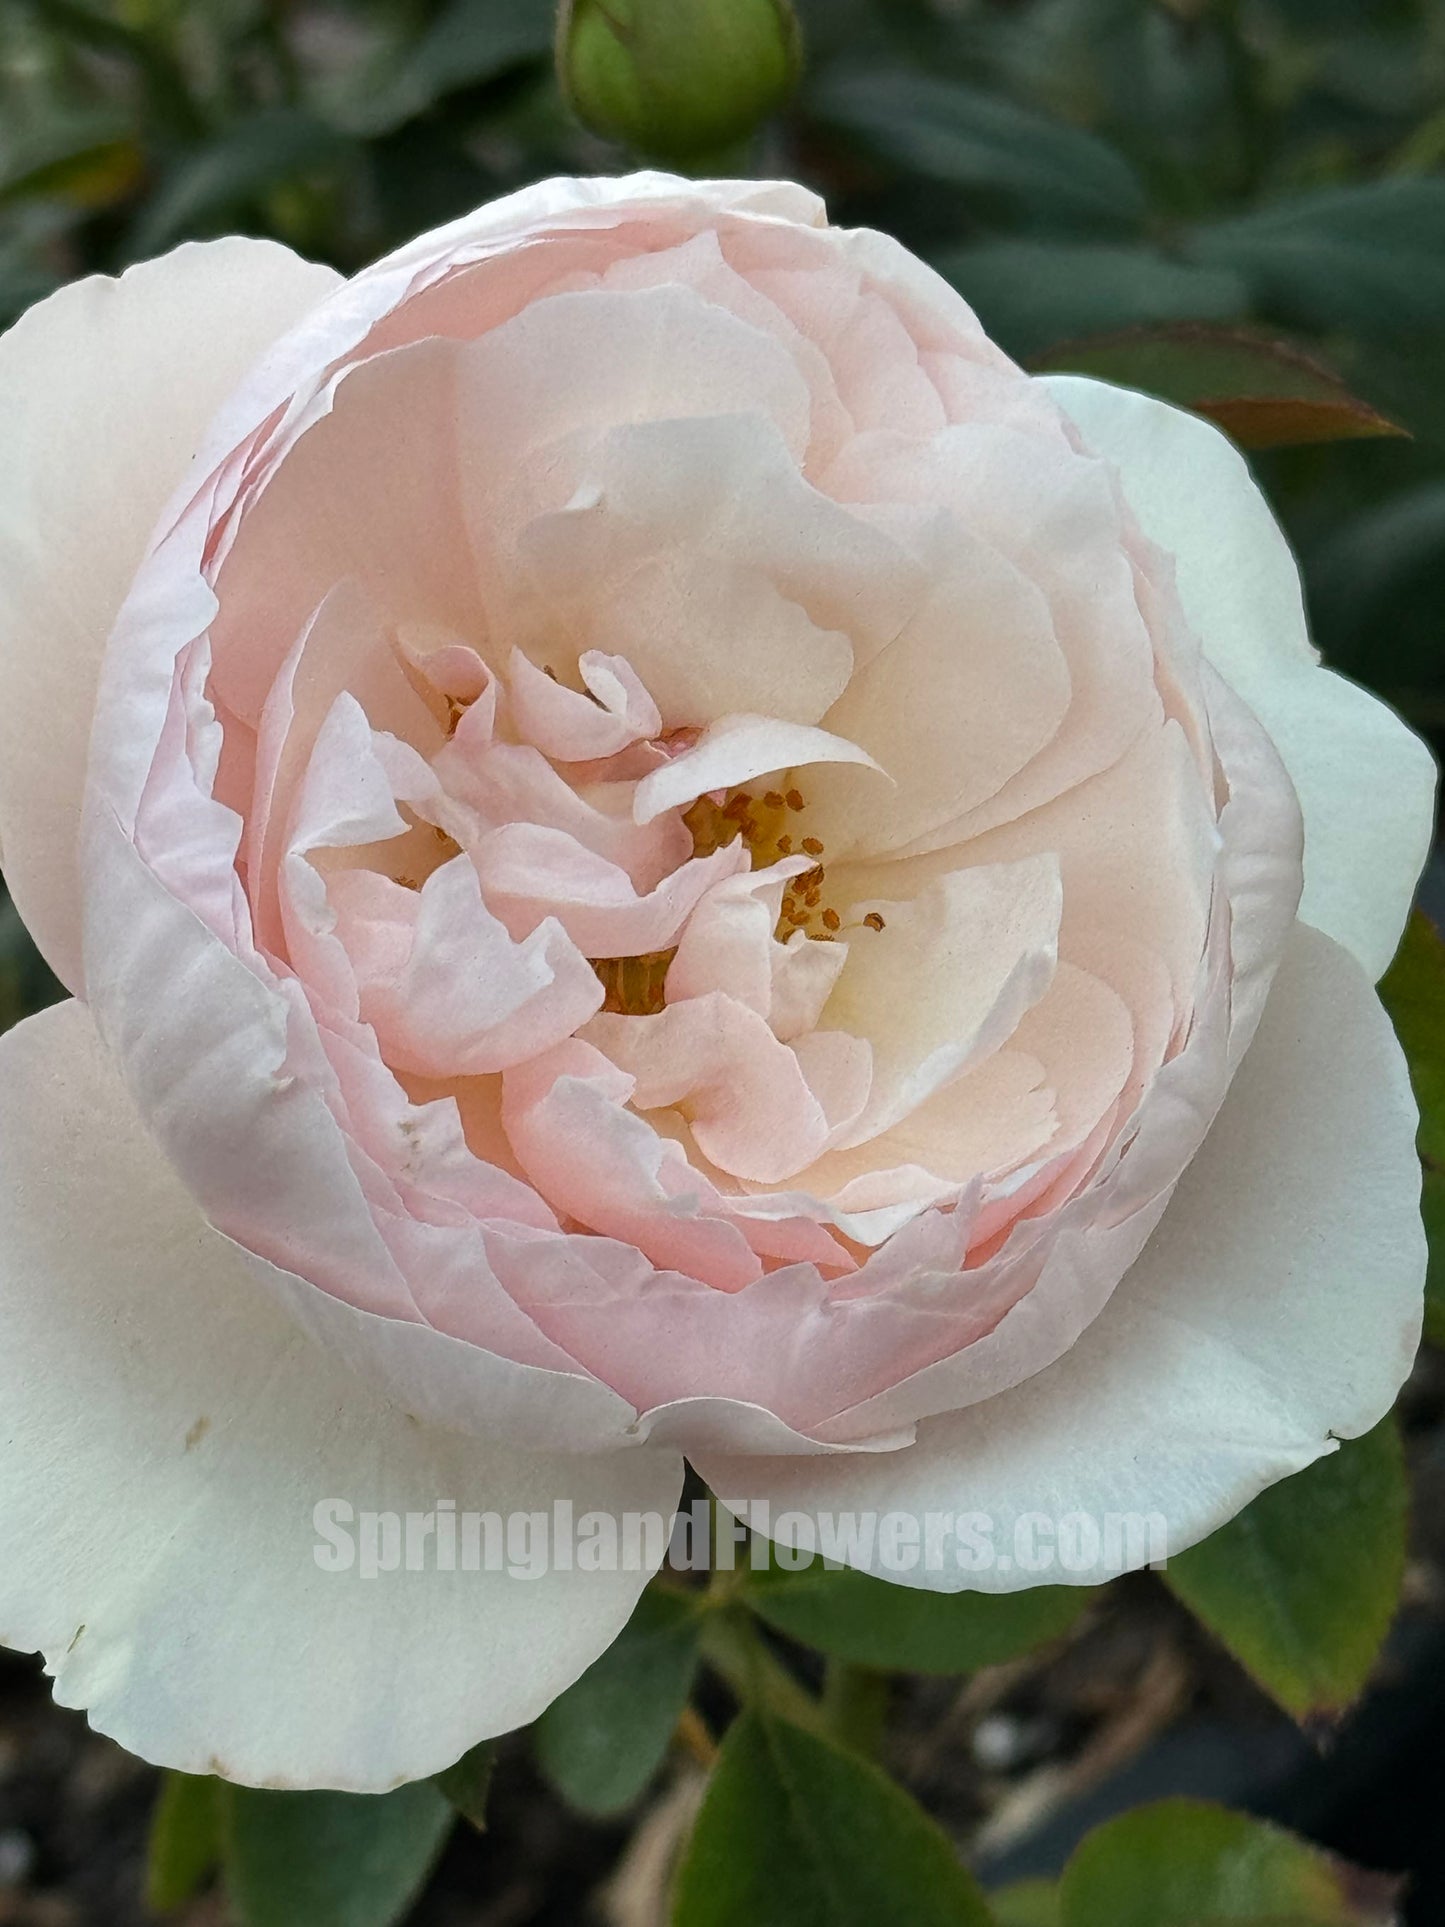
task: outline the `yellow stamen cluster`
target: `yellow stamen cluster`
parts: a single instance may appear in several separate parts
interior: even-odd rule
[[[796,836],[792,819],[806,810],[806,800],[800,789],[792,785],[785,790],[769,790],[758,796],[746,791],[735,791],[721,805],[704,796],[696,800],[682,818],[693,835],[695,855],[707,855],[741,837],[747,844],[754,869],[768,867],[781,859],[800,854],[815,859],[812,866],[786,884],[776,935],[783,942],[797,929],[816,941],[831,941],[844,927],[839,912],[822,902],[826,877],[824,841],[813,835]],[[880,931],[886,926],[880,913],[871,912],[854,927]]]
[[[818,861],[813,868],[792,879],[785,889],[778,929],[778,936],[785,939],[793,929],[801,929],[820,940],[830,941],[841,923],[837,911],[822,906],[822,890],[826,877],[825,865]],[[822,847],[817,838],[804,839],[803,853],[814,856],[822,855]],[[815,918],[823,925],[821,931],[809,929]]]
[[[811,867],[786,883],[775,936],[783,942],[800,930],[811,940],[830,942],[845,928],[838,912],[822,900],[826,877],[824,841],[813,835],[797,835],[796,818],[806,810],[806,800],[796,785],[755,795],[738,789],[720,803],[706,796],[698,798],[682,816],[693,838],[695,856],[707,856],[741,838],[746,843],[753,869],[767,868],[782,859],[800,854],[813,859]],[[665,982],[676,948],[625,958],[591,959],[592,966],[605,990],[604,1011],[636,1016],[658,1015],[666,1006]],[[872,911],[851,928],[885,929],[884,918]]]
[[[742,837],[748,847],[754,868],[762,868],[794,853],[794,840],[786,829],[790,811],[801,811],[805,806],[801,793],[794,788],[787,792],[769,791],[759,798],[744,790],[734,791],[722,805],[705,796],[697,799],[684,814],[683,820],[693,837],[695,855],[708,855]]]

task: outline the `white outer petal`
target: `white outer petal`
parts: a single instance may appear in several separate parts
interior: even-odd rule
[[[1300,924],[1277,976],[1256,1039],[1236,1076],[1230,1096],[1150,1243],[1099,1316],[1061,1360],[1013,1390],[921,1426],[916,1446],[884,1458],[753,1460],[698,1455],[698,1470],[735,1511],[766,1499],[775,1523],[781,1510],[835,1509],[988,1514],[995,1551],[1013,1555],[1015,1521],[1032,1512],[1056,1521],[1082,1510],[1102,1529],[1109,1514],[1162,1514],[1171,1552],[1180,1552],[1224,1523],[1261,1490],[1364,1432],[1390,1408],[1418,1344],[1426,1254],[1420,1218],[1415,1106],[1401,1051],[1363,970],[1339,944]],[[1097,1583],[1118,1568],[1030,1571],[993,1568],[879,1573],[917,1587],[1008,1592],[1039,1583]]]
[[[98,276],[69,285],[31,309],[0,342],[0,417],[5,423],[5,460],[0,472],[0,834],[9,886],[30,929],[59,975],[74,988],[82,981],[74,848],[95,690],[104,644],[155,521],[184,475],[213,413],[270,344],[340,284],[340,277],[269,242],[229,239],[185,246],[112,280]]]
[[[1383,972],[1396,948],[1432,838],[1436,771],[1430,751],[1387,706],[1352,682],[1322,667],[1309,640],[1297,565],[1239,450],[1212,424],[1146,396],[1080,377],[1050,376],[1045,383],[1092,449],[1118,466],[1126,495],[1146,535],[1174,556],[1183,607],[1210,661],[1267,728],[1299,794],[1305,822],[1305,882],[1300,917],[1347,946],[1376,978]]]
[[[567,1458],[521,1452],[423,1424],[302,1334],[206,1225],[140,1127],[81,1005],[67,1004],[23,1024],[1,1044],[0,1185],[0,1503],[6,1557],[0,1569],[0,1635],[5,1645],[43,1651],[61,1704],[86,1707],[93,1725],[152,1762],[256,1784],[377,1790],[439,1770],[480,1739],[530,1721],[604,1650],[625,1623],[649,1573],[550,1572],[530,1580],[499,1572],[325,1573],[316,1563],[312,1507],[328,1497],[403,1515],[453,1498],[459,1511],[548,1511],[559,1498],[584,1511],[652,1510],[669,1519],[680,1489],[681,1459],[664,1449]]]

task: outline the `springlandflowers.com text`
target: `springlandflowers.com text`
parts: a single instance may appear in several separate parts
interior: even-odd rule
[[[317,1501],[312,1512],[315,1563],[325,1572],[371,1580],[396,1572],[501,1572],[525,1580],[557,1571],[649,1571],[664,1563],[679,1571],[735,1568],[739,1563],[799,1569],[820,1558],[828,1567],[853,1566],[894,1575],[950,1572],[1104,1577],[1168,1561],[1168,1521],[1159,1513],[1023,1513],[1002,1522],[986,1512],[908,1511],[783,1512],[773,1518],[766,1501],[726,1501],[716,1511],[700,1499],[668,1518],[658,1511],[577,1511],[569,1500],[558,1500],[547,1510],[509,1512],[463,1509],[453,1499],[440,1499],[426,1512],[361,1508],[349,1499],[331,1497]]]

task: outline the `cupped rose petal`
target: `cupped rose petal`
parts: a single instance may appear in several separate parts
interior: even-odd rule
[[[638,892],[625,870],[555,828],[519,822],[500,826],[480,839],[473,852],[488,905],[517,937],[528,935],[544,918],[554,917],[583,955],[599,959],[656,953],[676,943],[693,908],[713,884],[746,868],[747,854],[735,843],[684,864],[646,892]]]
[[[1124,1001],[1103,980],[1065,961],[1059,962],[1047,993],[1026,1011],[1009,1039],[1009,1048],[1036,1059],[1050,1080],[1054,1128],[1045,1147],[1050,1163],[1085,1140],[1122,1095],[1133,1063],[1134,1027]]]
[[[741,213],[791,226],[825,227],[825,203],[811,191],[789,180],[685,179],[667,173],[643,170],[620,177],[552,177],[493,201],[400,247],[365,273],[380,278],[398,270],[450,262],[469,251],[595,222],[614,224],[624,218],[690,216],[689,225],[707,225],[720,211]]]
[[[441,735],[405,669],[405,660],[389,643],[375,607],[353,579],[345,578],[330,589],[302,628],[267,694],[260,716],[248,798],[243,791],[230,800],[247,821],[241,854],[258,942],[281,948],[278,874],[288,852],[297,848],[293,822],[300,790],[313,780],[318,757],[327,755],[326,731],[337,729],[337,713],[345,711],[366,770],[376,762],[370,744],[373,727],[402,732],[423,748],[441,743]],[[215,788],[222,794],[228,788],[224,764]],[[336,746],[342,754],[355,753],[350,742]]]
[[[520,1299],[555,1341],[595,1359],[605,1378],[633,1394],[646,1429],[660,1410],[725,1399],[747,1406],[761,1404],[810,1444],[792,1449],[815,1452],[893,1450],[912,1421],[856,1426],[848,1436],[832,1436],[824,1422],[842,1405],[859,1402],[905,1360],[919,1364],[948,1346],[948,1336],[977,1323],[957,1267],[968,1239],[968,1198],[958,1212],[918,1217],[864,1265],[825,1279],[816,1263],[784,1263],[732,1292],[710,1289],[700,1278],[664,1268],[652,1272],[617,1244],[578,1239],[577,1259],[568,1272],[550,1264],[534,1242],[516,1246],[534,1275],[514,1282]],[[664,1322],[671,1341],[663,1348],[644,1339]],[[777,1193],[756,1200],[761,1211],[778,1204]],[[597,1249],[594,1262],[582,1261],[589,1247]]]
[[[594,285],[616,290],[683,286],[781,342],[807,384],[810,397],[809,436],[802,467],[811,480],[825,468],[852,432],[852,421],[839,396],[835,374],[820,346],[796,324],[747,273],[747,250],[739,232],[752,223],[729,222],[694,234],[673,246],[649,250],[645,254],[615,258],[595,275],[583,270],[568,285]],[[822,262],[815,257],[812,273],[823,278],[830,250],[821,236]]]
[[[566,666],[565,644],[624,653],[656,699],[667,728],[701,726],[733,714],[762,714],[783,721],[815,725],[846,686],[854,663],[876,653],[916,607],[925,586],[919,564],[900,544],[806,483],[775,424],[742,404],[731,414],[620,425],[604,438],[568,505],[532,519],[518,545],[535,593],[518,616],[535,657]]]
[[[486,700],[467,710],[450,741],[433,760],[434,795],[414,794],[410,799],[417,812],[476,856],[484,834],[516,824],[540,827],[625,873],[643,894],[662,882],[692,851],[692,837],[676,818],[639,826],[632,815],[633,783],[609,780],[575,789],[535,746],[496,740]]]
[[[604,989],[589,964],[553,918],[545,919],[519,943],[484,905],[479,877],[470,859],[460,854],[433,872],[416,892],[366,869],[343,870],[332,877],[327,894],[337,916],[337,933],[357,973],[360,1016],[375,1032],[387,1061],[396,1069],[434,1077],[475,1076],[506,1069],[562,1042],[601,1007]]]
[[[789,353],[768,335],[675,284],[627,293],[601,288],[545,296],[465,348],[458,360],[462,503],[480,569],[506,595],[513,586],[508,565],[519,532],[537,514],[564,508],[588,477],[595,445],[620,423],[669,422],[737,414],[740,401],[775,428],[795,463],[807,445],[810,409],[808,386]]]
[[[1023,1184],[1017,1192],[1030,1206],[991,1255],[979,1254],[970,1265],[963,1300],[969,1314],[939,1333],[932,1363],[904,1374],[819,1428],[823,1436],[845,1438],[967,1406],[1006,1392],[1062,1357],[1098,1315],[1146,1241],[1224,1101],[1239,1040],[1253,1034],[1263,976],[1254,950],[1259,932],[1247,936],[1246,949],[1256,960],[1244,1009],[1235,1008],[1231,979],[1233,939],[1259,915],[1250,891],[1259,835],[1268,831],[1268,814],[1244,807],[1221,817],[1221,878],[1245,882],[1242,899],[1220,904],[1210,924],[1208,949],[1187,1036],[1159,1061],[1170,1000],[1135,1017],[1135,1061],[1144,1049],[1144,1084],[1088,1184],[1066,1200],[1031,1200],[1027,1173],[1004,1186]],[[973,1226],[1001,1222],[986,1192]],[[1142,971],[1134,991],[1153,980],[1157,999],[1161,966]],[[1121,958],[1107,951],[1116,972]]]
[[[996,793],[1050,742],[1068,710],[1070,677],[1045,598],[1026,576],[964,528],[953,531],[951,566],[935,582],[922,606],[891,643],[857,672],[823,719],[824,727],[865,749],[891,781],[825,765],[809,778],[809,826],[833,856],[883,856],[909,847]]]
[[[733,1176],[761,1184],[783,1183],[820,1154],[834,1132],[850,1124],[865,1103],[870,1083],[871,1052],[865,1039],[814,1029],[794,1049],[778,1039],[762,1015],[735,999],[716,992],[671,1003],[657,1015],[633,1017],[604,1014],[594,1019],[582,1034],[635,1082],[629,1101],[640,1111],[671,1109],[683,1116],[699,1149],[708,1160]]]
[[[841,737],[813,727],[781,722],[762,716],[728,716],[705,729],[694,746],[673,757],[638,783],[634,805],[634,817],[642,825],[709,792],[738,788],[768,774],[800,770],[812,764],[855,764],[886,774],[866,751]]]
[[[115,844],[87,852],[126,925],[111,925],[94,884],[88,894],[100,947],[86,957],[97,1026],[122,1065],[141,1115],[211,1223],[233,1240],[301,1323],[429,1422],[524,1443],[564,1441],[568,1450],[607,1449],[625,1439],[636,1413],[579,1365],[575,1374],[515,1364],[505,1349],[516,1307],[506,1296],[488,1324],[488,1294],[496,1280],[478,1274],[470,1345],[452,1339],[427,1325],[411,1288],[406,1252],[393,1249],[374,1164],[335,1106],[334,1075],[313,1015],[300,999],[252,972],[157,884],[117,832]],[[414,1155],[416,1143],[404,1113],[397,1118],[398,1145]],[[483,1349],[479,1326],[488,1327],[492,1349]]]
[[[922,360],[932,351],[949,351],[985,368],[1013,375],[1013,365],[986,335],[976,315],[954,287],[892,236],[870,229],[835,231],[839,254],[875,287],[893,296]],[[1021,391],[1021,404],[1026,407],[1026,391]]]
[[[557,1208],[604,1235],[632,1244],[655,1264],[707,1282],[722,1291],[738,1291],[762,1275],[763,1265],[712,1185],[692,1168],[680,1145],[655,1131],[647,1121],[625,1107],[634,1081],[597,1050],[577,1039],[505,1075],[502,1120],[513,1150],[530,1178]]]
[[[997,1191],[963,1172],[942,1194],[953,1212],[906,1210],[908,1170],[882,1168],[890,1137],[882,1140],[877,1181],[902,1223],[867,1263],[829,1289],[830,1322],[821,1329],[809,1328],[806,1351],[788,1361],[777,1392],[793,1422],[810,1424],[819,1440],[847,1442],[995,1397],[1043,1370],[1067,1352],[1098,1315],[1148,1239],[1219,1107],[1226,1089],[1231,1028],[1224,921],[1215,930],[1208,982],[1187,1044],[1155,1075],[1126,1132],[1118,1135],[1089,1187],[1035,1215],[1025,1214],[993,1250],[974,1253],[960,1276],[959,1257],[935,1246],[945,1230],[968,1252],[992,1196],[1008,1193],[1009,1177]],[[865,1192],[857,1203],[877,1206],[879,1192]],[[937,1179],[923,1202],[942,1201]],[[625,1322],[614,1306],[613,1328]]]
[[[439,1500],[481,1513],[547,1510],[656,1512],[658,1558],[681,1486],[681,1459],[658,1447],[587,1457],[534,1454],[420,1421],[303,1334],[248,1273],[235,1250],[208,1228],[137,1120],[83,1009],[72,1003],[23,1024],[3,1041],[0,1312],[6,1424],[0,1471],[7,1528],[0,1615],[4,1644],[44,1652],[61,1704],[86,1708],[93,1726],[155,1763],[250,1784],[376,1791],[438,1771],[483,1737],[524,1725],[598,1656],[626,1623],[649,1571],[567,1572],[554,1563],[536,1579],[482,1571],[326,1571],[312,1509],[331,1499],[359,1509],[435,1515]]]
[[[1203,679],[1212,736],[1228,795],[1219,819],[1220,853],[1219,884],[1229,902],[1231,973],[1230,1059],[1236,1064],[1251,1041],[1300,904],[1304,875],[1304,828],[1299,801],[1275,747],[1255,715],[1207,664]]]
[[[379,670],[410,708],[417,700],[392,652],[373,648],[369,631],[427,627],[465,639],[487,633],[456,484],[458,391],[462,345],[432,339],[374,356],[326,383],[294,430],[273,450],[251,450],[238,509],[224,521],[225,538],[206,568],[219,602],[211,629],[218,695],[237,719],[255,725],[295,640],[342,582],[354,585],[348,601],[361,600],[370,621],[359,635],[332,625],[315,640],[325,645],[301,664],[303,678],[316,669],[325,682],[316,706],[323,712],[340,687],[368,697],[367,683]],[[392,727],[392,717],[368,703],[374,725]]]
[[[907,1454],[880,1463],[854,1459],[764,1461],[698,1454],[698,1470],[740,1515],[765,1498],[775,1522],[783,1511],[877,1508],[987,1515],[995,1551],[1013,1555],[1015,1523],[1032,1513],[1057,1521],[1082,1512],[1097,1523],[1122,1514],[1162,1518],[1171,1554],[1209,1534],[1263,1489],[1366,1431],[1389,1409],[1418,1344],[1426,1251],[1418,1211],[1417,1114],[1401,1052],[1365,973],[1342,946],[1300,924],[1226,1105],[1148,1246],[1100,1316],[1062,1359],[1027,1382],[968,1410],[928,1421]],[[888,1571],[896,1582],[938,1590],[1011,1591],[1040,1582],[1040,1572],[998,1562],[983,1569]],[[1090,1584],[1113,1574],[1099,1565],[1047,1571],[1050,1582]]]
[[[1017,862],[1031,856],[1056,862],[1063,882],[1059,954],[1072,958],[1076,947],[1109,954],[1120,937],[1155,952],[1169,973],[1176,1028],[1186,1021],[1195,999],[1208,932],[1220,838],[1213,797],[1203,788],[1190,744],[1178,722],[1143,731],[1114,765],[1049,804],[966,842],[893,862],[846,862],[829,870],[830,887],[845,900],[859,901],[895,891],[899,896],[920,892],[953,873],[962,859],[973,865]]]
[[[102,1035],[121,1061],[137,1106],[214,1224],[242,1243],[256,1238],[262,1255],[368,1307],[404,1318],[416,1316],[405,1284],[386,1252],[349,1165],[347,1147],[312,1076],[297,1075],[301,1063],[314,1072],[300,1000],[254,972],[159,882],[113,820],[97,810],[88,816],[85,840],[87,991]]]
[[[1005,1042],[1027,1009],[1045,994],[1054,972],[1063,899],[1057,865],[1049,856],[958,871],[942,877],[910,902],[855,902],[852,912],[861,925],[869,914],[879,919],[880,928],[859,927],[848,958],[821,1016],[824,1023],[871,1041],[874,1085],[862,1115],[837,1141],[845,1148],[881,1133]]]
[[[721,991],[766,1019],[774,1035],[785,1043],[814,1028],[849,955],[848,943],[813,941],[801,930],[794,930],[785,943],[776,937],[786,885],[812,868],[813,858],[801,855],[763,869],[737,873],[712,886],[692,912],[665,977],[669,1001],[703,997]]]
[[[1141,608],[1127,522],[1116,479],[1103,460],[1082,455],[1059,435],[1045,444],[1036,430],[976,421],[955,425],[921,443],[892,433],[858,437],[826,477],[826,488],[850,501],[911,505],[935,518],[946,505],[951,527],[966,527],[1002,555],[1044,595],[1068,679],[1068,706],[1051,738],[999,789],[979,802],[960,791],[960,815],[924,837],[922,847],[970,836],[1014,819],[1112,765],[1142,730],[1160,720],[1155,637]]]
[[[635,743],[661,732],[661,714],[627,659],[584,650],[577,665],[587,693],[570,689],[538,668],[518,649],[513,650],[509,665],[508,696],[512,714],[525,739],[554,761],[580,762],[611,757]]]
[[[0,838],[8,887],[47,960],[71,989],[82,983],[76,849],[86,756],[102,651],[153,525],[184,476],[213,413],[258,355],[341,283],[337,275],[269,242],[230,239],[186,246],[111,280],[97,277],[71,284],[32,309],[0,342],[0,414],[6,423],[6,456],[0,488]]]
[[[607,262],[668,232],[679,241],[719,217],[790,233],[827,224],[822,202],[812,193],[789,182],[686,181],[664,174],[644,172],[617,178],[554,177],[493,201],[454,221],[422,235],[345,282],[304,324],[293,328],[216,417],[202,456],[222,461],[263,422],[312,382],[318,369],[337,365],[369,338],[379,349],[458,331],[447,323],[459,304],[465,336],[498,322],[517,312],[534,293],[538,265],[543,285],[556,282],[556,267],[523,244],[540,240],[564,250],[599,249]]]
[[[1052,376],[1046,383],[1092,449],[1117,465],[1127,496],[1145,532],[1174,557],[1184,609],[1216,670],[1262,721],[1299,794],[1305,821],[1305,881],[1300,917],[1344,943],[1377,978],[1394,953],[1433,834],[1436,770],[1429,750],[1384,703],[1323,666],[1308,637],[1297,567],[1281,530],[1237,450],[1214,425],[1148,397],[1079,377]]]

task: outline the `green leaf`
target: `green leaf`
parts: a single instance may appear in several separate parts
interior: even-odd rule
[[[1425,1335],[1433,1345],[1445,1346],[1445,938],[1425,914],[1417,910],[1410,919],[1401,947],[1378,988],[1406,1056],[1420,1113],[1418,1144],[1424,1170],[1422,1205],[1430,1251],[1426,1290]]]
[[[448,95],[498,79],[511,70],[550,58],[555,24],[555,0],[456,0],[444,8],[386,78],[370,72],[362,89],[348,89],[350,97],[339,102],[339,112],[350,129],[374,135],[393,131]]]
[[[1143,189],[1124,157],[1098,137],[992,94],[951,80],[898,70],[834,74],[809,91],[808,106],[817,120],[859,138],[880,157],[904,169],[964,188],[993,190],[1069,221],[1100,221],[1114,225],[1137,226],[1147,211]]]
[[[1040,1587],[1007,1596],[968,1592],[948,1596],[899,1585],[850,1569],[829,1571],[821,1560],[794,1574],[775,1567],[748,1577],[745,1600],[776,1629],[837,1658],[884,1669],[943,1674],[969,1672],[1013,1657],[1058,1636],[1074,1622],[1092,1597],[1088,1589],[1062,1586]]]
[[[1340,440],[1402,435],[1405,431],[1351,392],[1336,371],[1294,345],[1251,330],[1185,323],[1127,331],[1058,345],[1034,364],[1038,367],[1082,374],[1142,390],[1211,418],[1244,448],[1259,449]]]
[[[1244,1512],[1205,1541],[1170,1560],[1165,1575],[1168,1585],[1276,1699],[1295,1716],[1340,1712],[1356,1698],[1369,1677],[1396,1609],[1404,1569],[1407,1492],[1397,1428],[1389,1417],[1362,1437],[1262,1493]]]
[[[472,1748],[454,1765],[433,1777],[433,1783],[460,1815],[479,1831],[485,1831],[488,1797],[497,1762],[497,1743],[489,1739]]]
[[[220,1782],[210,1777],[166,1772],[152,1817],[147,1855],[146,1900],[151,1911],[166,1912],[180,1907],[200,1889],[221,1858],[221,1825]]]
[[[1445,1348],[1445,1171],[1434,1168],[1425,1170],[1422,1189],[1422,1213],[1429,1251],[1425,1301],[1424,1335],[1429,1343],[1438,1348]]]
[[[981,1893],[944,1834],[902,1790],[868,1762],[786,1722],[747,1711],[731,1726],[713,1774],[675,1887],[673,1927],[879,1927],[879,1922],[907,1922],[909,1927],[988,1927],[990,1916]]]
[[[22,922],[12,900],[4,892],[0,882],[0,1032],[30,1015],[64,998],[66,994],[41,957]]]
[[[1445,597],[1445,479],[1435,477],[1396,491],[1375,506],[1331,516],[1305,548],[1310,597],[1326,658],[1385,692],[1403,708],[1415,692],[1438,703],[1442,665],[1439,612]],[[1439,721],[1439,707],[1427,713],[1429,720]]]
[[[625,1810],[642,1793],[662,1759],[689,1696],[698,1661],[699,1615],[690,1601],[659,1590],[644,1592],[626,1628],[608,1651],[543,1713],[534,1730],[537,1756],[542,1769],[564,1798],[581,1812],[605,1816]]]
[[[276,186],[331,163],[350,149],[348,141],[316,116],[302,110],[270,109],[257,112],[182,159],[163,181],[136,228],[133,245],[137,255],[148,255],[191,233],[203,231]]]
[[[1031,357],[1060,340],[1141,324],[1235,319],[1248,312],[1249,290],[1237,274],[1173,260],[1148,248],[1008,239],[981,243],[931,256],[933,263],[974,307],[990,335],[1017,357]]]
[[[1267,204],[1247,214],[1196,231],[1187,244],[1190,255],[1202,264],[1236,271],[1248,280],[1260,305],[1283,320],[1308,327],[1389,333],[1437,327],[1445,310],[1445,180],[1437,178],[1392,179],[1331,189]]]
[[[427,1879],[454,1821],[453,1809],[432,1784],[422,1781],[376,1797],[324,1791],[287,1793],[228,1786],[224,1790],[226,1879],[241,1927],[391,1927],[403,1919]]]
[[[65,202],[80,210],[103,209],[125,198],[138,185],[143,169],[142,157],[131,130],[114,110],[106,108],[78,114],[63,114],[50,118],[25,141],[8,142],[0,166],[0,206],[22,201],[48,199]]]
[[[1392,1883],[1348,1867],[1283,1830],[1203,1801],[1174,1799],[1138,1808],[1094,1830],[1075,1851],[1061,1881],[1061,1927],[1211,1927],[1216,1921],[1276,1927],[1363,1927],[1369,1917],[1363,1909],[1383,1901]]]
[[[1413,912],[1396,956],[1380,984],[1380,993],[1404,1050],[1421,1114],[1418,1145],[1428,1165],[1445,1168],[1445,938],[1423,911]]]
[[[990,1894],[989,1899],[998,1927],[1063,1927],[1062,1894],[1058,1882],[1031,1879],[1018,1882]]]
[[[59,44],[91,49],[111,60],[133,67],[145,81],[147,132],[163,130],[172,134],[194,134],[200,130],[203,118],[192,100],[185,73],[166,43],[168,36],[155,31],[154,23],[132,24],[71,0],[32,0],[35,12],[52,29]]]
[[[54,291],[62,278],[41,261],[27,260],[21,251],[0,248],[0,330],[8,328],[27,308]],[[0,989],[0,1009],[4,1008],[2,987]],[[4,973],[4,966],[0,963],[0,978]]]

